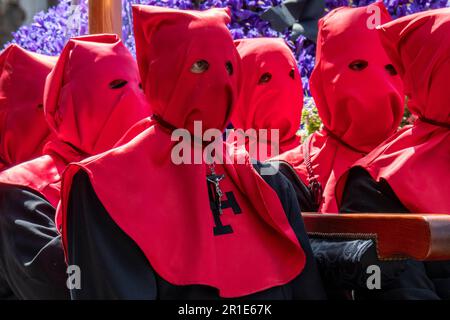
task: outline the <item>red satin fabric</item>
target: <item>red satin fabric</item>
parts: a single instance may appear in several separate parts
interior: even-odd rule
[[[258,142],[267,145],[269,153],[253,151],[247,146],[251,157],[262,161],[279,154],[272,154],[271,142],[278,144],[280,154],[299,145],[301,140],[296,134],[300,127],[303,104],[303,92],[301,79],[294,56],[284,40],[277,38],[256,38],[239,40],[235,42],[242,60],[243,78],[242,93],[231,119],[233,126],[244,131],[251,129],[259,130],[264,129],[279,129],[279,140],[272,141],[270,131],[265,139],[261,137],[249,137],[249,143],[255,146]],[[261,77],[269,73],[271,77],[269,81],[260,83]]]
[[[390,136],[396,132],[403,114],[403,88],[400,76],[389,74],[385,67],[391,63],[382,46],[375,29],[368,29],[367,22],[372,15],[366,7],[353,8],[343,7],[332,11],[319,21],[319,33],[317,45],[317,62],[310,81],[311,91],[325,128],[315,133],[302,145],[280,156],[278,160],[284,160],[291,164],[303,182],[308,185],[308,176],[304,159],[304,149],[307,143],[315,177],[321,184],[323,189],[323,198],[318,212],[329,213],[338,213],[338,208],[335,196],[335,187],[338,180],[354,163]],[[392,20],[382,2],[371,4],[379,10],[382,23]],[[348,65],[357,60],[364,60],[369,64],[361,71],[352,70]]]
[[[49,139],[51,132],[45,120],[43,108],[43,95],[45,80],[47,76],[56,62],[56,58],[45,56],[27,51],[16,45],[11,45],[0,54],[0,171],[14,165],[42,155],[43,146]]]
[[[45,145],[44,156],[11,168],[0,174],[0,183],[27,187],[39,192],[56,208],[60,198],[60,182],[62,173],[68,163],[80,161],[84,158],[111,148],[128,129],[138,121],[149,115],[150,111],[143,93],[139,88],[139,76],[136,62],[116,35],[98,35],[71,39],[65,47],[54,69],[47,80],[44,103],[44,108],[47,119],[55,133],[55,138]],[[129,81],[123,88],[111,89],[108,83],[118,79]],[[124,68],[115,68],[119,64]]]
[[[65,217],[72,179],[79,169],[87,172],[97,195],[114,221],[141,249],[156,272],[173,285],[205,285],[217,288],[221,297],[240,297],[290,282],[302,271],[305,261],[304,253],[286,217],[279,199],[274,191],[254,170],[245,151],[235,156],[245,161],[242,165],[215,165],[217,174],[226,174],[220,185],[223,192],[233,192],[243,213],[237,215],[230,209],[224,209],[221,218],[224,224],[231,225],[235,232],[227,235],[213,236],[214,221],[209,201],[206,177],[209,173],[207,164],[174,164],[171,158],[172,151],[177,142],[171,140],[171,131],[154,121],[144,120],[149,128],[123,146],[68,168],[64,177],[61,204],[63,240],[67,249]],[[192,129],[193,120],[203,120],[203,128],[224,128],[237,98],[241,71],[238,54],[225,24],[231,21],[227,9],[214,9],[202,12],[178,10],[147,6],[135,6],[133,10],[138,61],[148,98],[155,112],[166,122],[178,127]],[[209,62],[209,69],[203,73],[191,73],[191,66],[201,59]],[[232,63],[234,72],[230,75],[227,71],[227,62]],[[147,125],[141,122],[137,126],[142,129]]]
[[[402,203],[412,212],[425,213],[443,213],[450,214],[450,202],[448,198],[450,191],[450,95],[448,87],[448,77],[450,73],[450,8],[433,10],[401,18],[380,27],[379,34],[388,53],[399,70],[405,86],[405,92],[409,98],[408,106],[413,114],[424,119],[416,121],[412,126],[405,128],[381,145],[368,156],[355,165],[364,167],[377,182],[382,179],[386,180]]]

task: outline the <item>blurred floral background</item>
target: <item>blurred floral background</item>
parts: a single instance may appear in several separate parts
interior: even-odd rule
[[[290,31],[286,30],[283,34],[272,29],[269,23],[260,18],[260,14],[269,8],[280,4],[282,0],[123,0],[123,38],[131,53],[135,52],[132,30],[131,4],[148,4],[183,9],[190,9],[194,8],[203,9],[229,6],[232,11],[232,21],[229,27],[234,39],[266,36],[267,37],[284,37],[293,51],[298,61],[298,66],[302,76],[305,96],[302,126],[299,132],[301,136],[306,136],[320,127],[320,121],[313,100],[310,96],[308,80],[315,63],[315,43],[301,35],[295,42],[290,41]],[[61,0],[56,5],[45,11],[40,12],[35,15],[32,22],[21,27],[14,33],[12,42],[16,43],[29,50],[50,55],[58,55],[67,40],[73,36],[86,34],[88,30],[87,23],[87,0]],[[385,5],[394,18],[421,11],[450,6],[450,0],[384,0]],[[326,0],[326,12],[340,6],[364,6],[376,1],[374,0]],[[402,125],[409,124],[412,120],[410,113],[406,111]]]

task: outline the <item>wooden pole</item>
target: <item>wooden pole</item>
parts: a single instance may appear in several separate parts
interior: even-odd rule
[[[89,34],[110,33],[114,33],[119,35],[119,37],[122,37],[122,0],[89,0]]]

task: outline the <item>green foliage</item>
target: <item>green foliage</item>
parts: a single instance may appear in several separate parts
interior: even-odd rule
[[[411,113],[408,107],[408,97],[406,97],[405,100],[405,108],[404,113],[400,127],[405,127],[403,126],[408,125],[412,124],[415,121],[416,117],[416,116]]]
[[[320,129],[322,124],[319,116],[318,111],[312,98],[307,96],[305,99],[305,105],[302,114],[302,127],[299,134],[303,140],[313,133]]]

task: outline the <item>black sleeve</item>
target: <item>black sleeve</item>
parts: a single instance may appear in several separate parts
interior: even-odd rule
[[[433,282],[437,293],[439,297],[445,300],[450,300],[450,261],[426,261],[425,264],[426,272]]]
[[[304,269],[300,275],[293,281],[294,299],[308,300],[309,299],[326,299],[326,295],[315,259],[311,248],[310,241],[307,234],[301,214],[301,211],[296,198],[294,188],[287,178],[280,172],[275,175],[261,175],[266,182],[274,189],[279,197],[291,226],[295,233],[306,255],[306,264]],[[262,167],[272,165],[269,163],[257,164],[255,167],[259,173]]]
[[[318,212],[318,207],[315,201],[311,191],[301,180],[298,176],[295,171],[288,163],[284,162],[278,162],[280,172],[286,177],[293,186],[298,203],[302,212]]]
[[[386,286],[381,290],[377,290],[373,291],[363,290],[359,292],[360,296],[371,299],[381,299],[385,300],[394,299],[400,299],[404,300],[415,299],[438,299],[441,297],[449,297],[450,271],[449,262],[423,262],[412,260],[406,260],[400,269],[398,264],[390,263],[384,263],[382,270],[383,277],[387,273],[397,273],[397,276]],[[359,167],[355,167],[350,170],[344,191],[342,201],[340,208],[340,212],[345,213],[374,213],[378,212],[383,213],[409,213],[409,210],[403,205],[385,179],[378,182],[373,179],[367,171]]]
[[[408,209],[401,203],[388,183],[384,180],[378,182],[373,179],[367,171],[360,167],[355,167],[350,170],[343,194],[342,200],[340,206],[340,212],[345,213],[374,213],[378,212],[383,213],[409,213]]]
[[[31,190],[7,185],[0,185],[0,275],[2,286],[9,286],[9,290],[13,292],[16,298],[29,300],[46,299],[69,299],[69,292],[66,285],[66,265],[59,235],[54,224],[55,209],[42,196]],[[5,287],[0,290],[5,292]]]
[[[91,299],[104,299],[108,300],[123,299],[129,299],[152,300],[157,298],[157,291],[155,274],[142,251],[115,223],[109,215],[94,192],[88,176],[84,171],[80,171],[75,176],[70,194],[67,215],[68,260],[70,265],[77,265],[81,271],[81,289],[73,289],[71,293],[72,299],[78,300]]]

